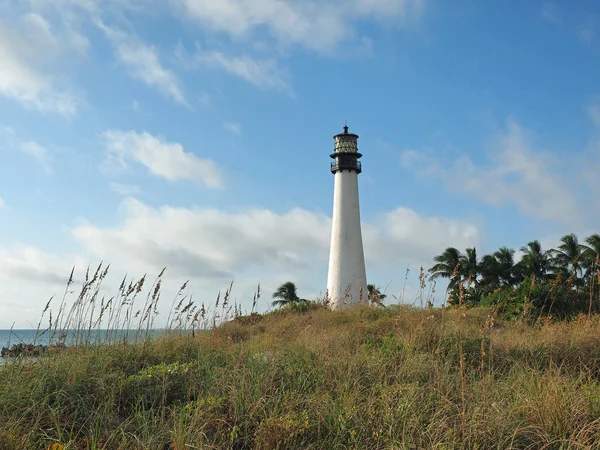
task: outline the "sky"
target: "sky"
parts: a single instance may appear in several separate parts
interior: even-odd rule
[[[362,227],[368,282],[382,287],[390,302],[414,302],[420,265],[427,269],[446,247],[476,247],[481,255],[503,246],[518,249],[534,238],[552,248],[565,233],[576,232],[581,238],[598,231],[600,182],[600,5],[593,1],[353,0],[0,0],[0,328],[35,326],[50,296],[61,297],[73,266],[77,288],[88,266],[112,264],[102,292],[111,296],[122,278],[154,277],[165,267],[161,318],[184,280],[196,301],[210,303],[233,282],[231,299],[249,311],[257,284],[261,286],[260,310],[267,310],[276,286],[294,280],[301,298],[322,297],[326,287],[334,181],[329,169],[333,138],[346,123],[358,135],[363,167],[359,180]],[[444,286],[436,287],[435,304],[444,302]]]

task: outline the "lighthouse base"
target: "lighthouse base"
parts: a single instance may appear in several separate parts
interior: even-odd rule
[[[353,285],[349,285],[343,288],[334,286],[330,289],[327,290],[327,297],[331,310],[339,310],[354,306],[361,304],[369,304],[368,292],[367,290],[366,283],[357,280]]]

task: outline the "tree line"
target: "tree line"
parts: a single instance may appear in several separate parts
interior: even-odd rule
[[[600,280],[600,234],[592,234],[581,243],[576,234],[572,233],[562,237],[559,244],[555,248],[543,249],[539,240],[534,240],[520,248],[523,257],[516,263],[514,249],[503,247],[492,253],[479,258],[475,247],[465,249],[464,253],[453,247],[449,247],[441,254],[434,258],[435,264],[428,270],[430,279],[444,278],[449,280],[447,289],[448,303],[452,305],[462,302],[468,305],[498,305],[504,312],[517,315],[529,308],[528,312],[535,315],[546,314],[557,316],[567,316],[584,312],[600,311],[600,292],[597,288]]]

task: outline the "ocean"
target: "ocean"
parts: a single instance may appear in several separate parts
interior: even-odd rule
[[[34,329],[20,329],[6,330],[0,329],[0,347],[8,347],[19,343],[48,345],[49,337],[48,333],[41,335]],[[94,343],[97,337],[101,343],[107,332],[106,330],[92,330],[90,334],[90,342]],[[164,333],[164,329],[155,329],[149,331],[150,336],[155,338]],[[67,335],[66,343],[67,346],[72,343],[75,337],[72,332]],[[136,330],[130,330],[129,334],[133,340]],[[4,358],[0,357],[0,366],[5,362]],[[126,333],[125,329],[122,333]],[[87,331],[85,335],[87,338]]]
[[[12,330],[12,338],[11,335],[11,330],[0,330],[0,347],[7,347],[10,339],[10,345],[22,342],[25,343],[32,343],[35,339],[36,334],[36,330],[32,329],[18,330],[14,329],[16,330]],[[38,339],[36,343],[47,344],[48,342],[48,336],[47,334]]]

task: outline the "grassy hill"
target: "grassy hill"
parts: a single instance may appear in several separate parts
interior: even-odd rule
[[[178,449],[421,449],[599,449],[600,441],[600,316],[582,316],[572,322],[501,323],[489,309],[475,308],[464,311],[391,306],[386,308],[361,307],[336,313],[315,305],[314,309],[299,313],[289,308],[269,314],[239,317],[213,330],[184,336],[175,334],[134,345],[70,348],[34,363],[17,360],[0,368],[0,449]]]

